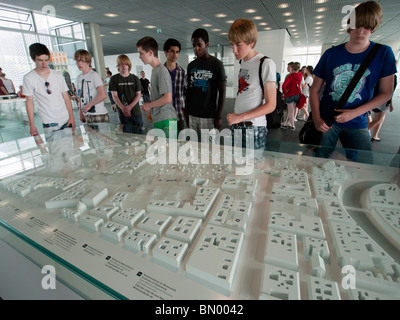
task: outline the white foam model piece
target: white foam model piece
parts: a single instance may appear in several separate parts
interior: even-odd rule
[[[246,193],[250,194],[253,198],[257,189],[258,179],[254,177],[250,178],[247,178],[239,176],[235,176],[229,175],[231,176],[227,176],[221,186],[222,191],[236,190],[240,188],[244,188]]]
[[[369,271],[361,272],[357,271],[355,276],[356,282],[355,287],[359,289],[364,289],[388,295],[397,299],[400,299],[400,270],[398,264],[394,264],[394,269],[396,269],[396,274],[392,276],[389,275],[385,277],[381,274],[375,275],[373,271]]]
[[[90,210],[90,215],[92,215],[103,219],[104,223],[105,222],[109,221],[114,214],[119,211],[119,208],[118,207],[100,206]]]
[[[168,226],[172,219],[172,218],[173,217],[162,214],[153,212],[151,212],[144,216],[144,218],[135,226],[139,229],[150,232],[156,234],[159,239]]]
[[[239,258],[244,236],[242,232],[229,229],[217,226],[210,225],[206,225],[192,252],[186,264],[186,274],[193,279],[212,288],[215,288],[229,295],[233,281]]]
[[[260,290],[260,297],[265,296],[270,296],[277,299],[286,300],[301,300],[300,289],[299,273],[285,268],[265,264],[264,266]]]
[[[79,217],[79,222],[81,227],[82,227],[90,232],[94,233],[100,230],[100,229],[104,223],[103,219],[98,217],[87,214],[84,214]]]
[[[367,215],[370,220],[385,237],[396,247],[400,247],[400,189],[397,185],[391,184],[378,184],[369,189],[364,191],[361,197],[361,202],[363,207],[368,208]]]
[[[326,240],[318,239],[310,237],[304,237],[303,240],[303,254],[306,259],[311,259],[312,256],[318,255],[323,258],[325,262],[329,262],[330,253],[327,241]]]
[[[338,263],[340,267],[347,265],[352,265],[359,271],[371,270],[375,267],[381,268],[385,266],[385,261],[389,263],[394,263],[393,258],[376,243],[361,227],[333,221],[328,221],[328,224],[331,231],[332,242],[336,253]]]
[[[326,270],[325,263],[322,257],[318,255],[313,255],[311,258],[311,265],[312,275],[319,278],[325,278],[326,276]]]
[[[99,205],[102,201],[106,199],[108,195],[108,189],[106,188],[101,188],[93,187],[91,191],[80,200],[89,208],[93,208]]]
[[[348,174],[344,165],[340,164],[337,164],[332,160],[323,163],[321,167],[315,167],[317,166],[312,167],[312,175],[315,176],[319,176],[331,179],[345,181],[343,180],[348,180]]]
[[[69,221],[70,223],[74,223],[78,222],[79,218],[83,213],[75,209],[69,208],[63,208],[62,211],[62,217]]]
[[[308,176],[306,172],[294,170],[281,170],[280,183],[273,183],[272,194],[287,194],[292,195],[311,198],[311,191],[308,180]]]
[[[279,192],[272,195],[270,201],[270,207],[272,211],[280,211],[291,212],[295,211],[301,214],[315,215],[319,214],[318,204],[315,198],[295,196],[296,195],[280,194]]]
[[[118,207],[122,209],[135,207],[133,199],[135,198],[135,194],[131,192],[118,192],[113,195],[107,200],[105,205],[107,206],[111,206]]]
[[[135,224],[145,215],[145,210],[143,209],[130,208],[128,209],[122,209],[120,210],[111,217],[111,220],[118,223],[125,225],[129,227],[129,229],[132,229]]]
[[[127,249],[131,249],[134,253],[140,252],[144,252],[142,253],[148,254],[150,253],[150,249],[157,239],[157,235],[153,233],[148,232],[133,228],[124,239],[124,245]]]
[[[324,231],[320,217],[305,215],[300,215],[292,214],[284,212],[271,212],[269,227],[270,229],[279,230],[290,233],[294,233],[300,238],[304,236],[314,237],[320,239],[325,239],[325,235]]]
[[[172,267],[173,271],[179,268],[184,257],[188,249],[188,245],[187,243],[165,237],[162,237],[156,244],[152,250],[153,260],[158,263],[164,266],[165,265]]]
[[[60,208],[72,208],[77,206],[83,196],[90,192],[91,187],[88,181],[85,181],[63,192],[57,196],[45,202],[45,207],[49,209]]]
[[[104,170],[103,173],[110,174],[122,174],[129,175],[131,174],[136,170],[147,164],[146,160],[142,158],[139,158],[135,159],[131,159],[124,161],[116,166],[115,166],[108,170]]]
[[[230,228],[237,230],[244,231],[247,229],[248,220],[249,220],[252,208],[252,202],[244,200],[235,200],[233,196],[227,194],[223,194],[220,199],[214,211],[209,220],[210,224],[218,225]]]
[[[124,225],[113,222],[106,222],[101,228],[101,237],[110,241],[114,243],[119,243],[128,231],[128,227]]]
[[[199,187],[197,190],[192,204],[185,202],[181,208],[179,201],[160,200],[151,200],[148,204],[146,208],[148,212],[168,214],[172,216],[186,216],[198,218],[205,219],[209,212],[219,193],[220,188]]]
[[[311,300],[341,300],[340,292],[338,286],[337,282],[332,281],[308,275],[307,277],[308,299]]]
[[[380,184],[372,187],[368,190],[367,199],[367,205],[370,207],[377,207],[391,209],[400,209],[400,189],[397,185],[393,184]]]
[[[292,234],[280,231],[274,230],[269,230],[268,235],[264,257],[264,263],[272,265],[289,269],[294,271],[298,271],[299,266],[298,262],[297,241],[296,234]]]
[[[166,236],[169,238],[184,242],[190,244],[192,243],[197,234],[201,227],[202,221],[203,220],[195,218],[180,216],[178,216],[171,226],[170,226],[166,232]]]
[[[311,178],[313,189],[315,196],[316,199],[321,200],[337,200],[339,196],[341,189],[341,183],[336,180],[331,178],[327,178],[323,176],[319,176],[313,175]]]
[[[398,298],[385,294],[365,289],[359,289],[355,289],[347,290],[347,295],[350,301],[351,300],[398,300]]]
[[[346,210],[342,205],[339,199],[335,200],[331,199],[333,200],[322,200],[324,211],[328,220],[356,225],[356,223],[352,217],[348,214]]]

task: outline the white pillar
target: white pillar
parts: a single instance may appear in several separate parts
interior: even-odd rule
[[[100,75],[102,79],[106,79],[106,72],[105,68],[104,55],[101,38],[100,28],[99,24],[91,23],[89,23],[89,27],[91,40],[92,44],[92,52],[95,63],[95,66],[96,70]]]

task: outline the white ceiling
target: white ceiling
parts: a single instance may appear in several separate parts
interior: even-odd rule
[[[210,37],[210,46],[229,45],[226,34],[232,22],[239,17],[253,19],[257,24],[258,30],[263,32],[264,28],[279,29],[288,29],[293,45],[298,47],[328,44],[338,44],[344,42],[348,39],[347,34],[341,27],[342,19],[347,15],[341,11],[343,7],[353,3],[347,0],[192,0],[39,0],[0,0],[4,3],[41,12],[44,6],[50,5],[55,8],[57,16],[87,23],[96,23],[100,25],[104,54],[108,55],[132,52],[136,52],[136,41],[144,36],[152,36],[162,45],[166,39],[171,37],[179,40],[182,44],[183,49],[191,48],[191,34],[197,28],[202,27],[208,30]],[[377,32],[373,34],[372,40],[382,42],[399,41],[400,11],[400,0],[378,0],[382,7],[384,14],[383,23]],[[84,11],[73,7],[82,4],[91,6],[92,10]],[[112,18],[104,16],[105,13],[114,13],[119,16]],[[287,8],[279,8],[280,4],[288,4]],[[254,13],[246,13],[247,9],[255,9]],[[141,22],[133,24],[127,21],[136,20]],[[148,30],[148,24],[156,27]],[[118,36],[110,32],[120,31]],[[218,17],[217,14],[224,14],[224,17]],[[128,31],[128,29],[137,29],[137,31]],[[189,21],[194,18],[200,21]],[[157,29],[161,29],[161,33],[157,33]]]

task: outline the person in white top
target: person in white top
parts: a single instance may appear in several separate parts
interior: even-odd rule
[[[305,95],[307,99],[305,104],[304,107],[299,110],[298,111],[298,115],[300,115],[300,111],[304,111],[304,117],[301,119],[305,121],[308,119],[309,115],[308,109],[309,103],[309,101],[310,89],[313,83],[313,75],[312,77],[313,67],[311,66],[306,66],[304,70],[304,83],[302,83],[302,94],[304,94]]]
[[[260,83],[259,74],[260,61],[263,55],[255,51],[255,47],[257,40],[257,29],[253,21],[246,19],[238,19],[232,25],[229,30],[228,37],[236,59],[241,61],[241,67],[239,73],[239,83],[237,96],[235,103],[234,112],[227,115],[227,120],[232,130],[242,129],[242,147],[245,148],[247,129],[254,129],[254,149],[265,149],[265,145],[267,132],[266,119],[266,115],[274,111],[276,107],[276,65],[270,58],[266,58],[262,64],[262,88]]]
[[[35,136],[39,134],[34,122],[34,108],[33,97],[36,97],[36,106],[44,128],[45,133],[63,129],[70,126],[74,131],[75,127],[75,121],[71,101],[68,94],[68,87],[62,74],[56,71],[49,69],[48,65],[49,63],[50,53],[47,47],[40,43],[34,43],[29,47],[30,55],[36,66],[35,69],[24,76],[23,83],[24,93],[26,97],[26,105],[30,128],[30,135]]]
[[[83,49],[80,49],[75,52],[74,56],[77,66],[82,73],[77,77],[77,87],[79,94],[79,105],[80,119],[82,123],[109,122],[109,117],[107,109],[104,104],[104,100],[106,99],[106,94],[103,82],[99,74],[91,69],[91,62],[92,58],[89,52]]]
[[[6,78],[6,74],[1,71],[0,72],[0,77],[3,82],[4,86],[8,92],[8,94],[15,94],[16,92],[15,87],[12,80]]]

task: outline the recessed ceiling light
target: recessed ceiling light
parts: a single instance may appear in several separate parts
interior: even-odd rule
[[[296,21],[293,19],[287,19],[286,22],[290,23]]]
[[[122,33],[118,31],[113,31],[109,33],[116,35]]]
[[[314,17],[316,18],[314,19],[321,19],[325,18],[325,15],[319,15]]]
[[[192,22],[197,22],[201,20],[198,18],[190,18],[192,19],[188,19]]]
[[[318,4],[322,4],[328,2],[328,0],[316,0],[317,5]]]
[[[138,31],[138,29],[130,28],[131,29],[127,29],[127,31],[134,32],[134,31]]]
[[[264,18],[260,16],[256,16],[252,18],[255,20],[261,20]]]
[[[293,25],[288,25],[288,27],[293,28],[297,26],[296,24],[291,24]]]
[[[294,14],[291,12],[286,12],[281,15],[286,16],[290,16]]]
[[[73,7],[80,10],[88,10],[92,9],[92,7],[88,5],[74,5]]]
[[[211,31],[216,32],[222,31],[220,30],[222,29],[214,28],[216,29],[212,29]]]
[[[244,13],[254,13],[258,11],[254,9],[248,9],[244,11],[246,12]]]
[[[143,27],[145,27],[146,28],[151,29],[158,28],[156,26],[152,25],[147,25]]]
[[[119,15],[114,13],[105,13],[104,16],[111,17],[111,18],[116,17],[120,16]]]
[[[287,3],[282,3],[278,5],[278,8],[283,9],[290,7],[289,6],[289,4]]]
[[[324,23],[325,22],[319,21],[314,23],[317,25],[320,25]]]
[[[319,8],[315,11],[318,12],[324,12],[328,10],[326,7],[322,7],[320,8]]]
[[[234,20],[229,20],[225,22],[231,24],[234,23]]]
[[[266,22],[262,22],[258,24],[261,26],[265,26],[269,24]]]
[[[267,27],[263,29],[266,30],[268,31],[272,29],[271,27]]]
[[[135,24],[140,23],[140,21],[136,20],[128,20],[128,23]]]
[[[214,15],[219,18],[223,18],[227,16],[226,14],[221,13]]]
[[[201,26],[206,27],[211,27],[213,25],[209,24],[204,24]]]

